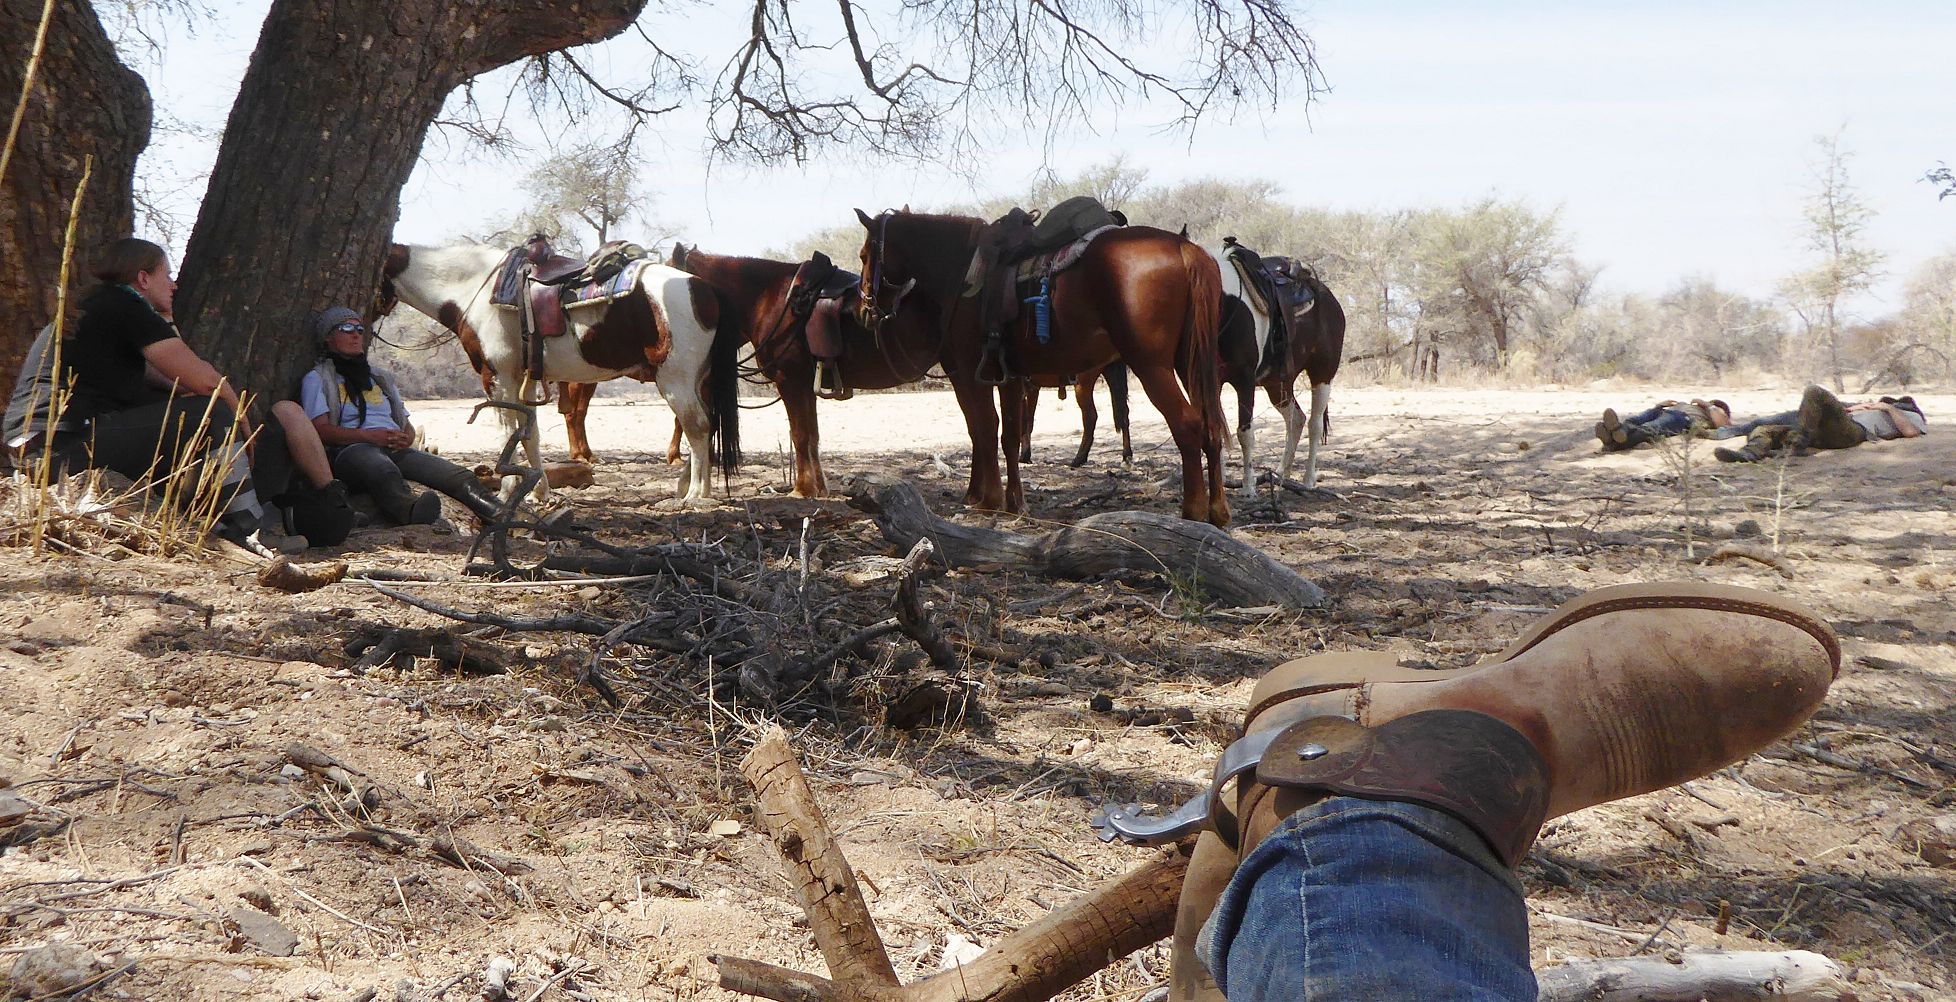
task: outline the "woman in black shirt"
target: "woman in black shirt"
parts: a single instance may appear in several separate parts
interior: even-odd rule
[[[63,424],[78,429],[55,434],[50,444],[57,461],[68,465],[107,468],[139,481],[193,473],[200,462],[222,463],[225,506],[216,534],[260,553],[304,549],[304,539],[287,539],[274,519],[268,520],[251,481],[242,443],[249,441],[252,430],[241,410],[236,388],[182,339],[171,318],[175,286],[166,252],[152,242],[126,237],[110,245],[93,273],[102,283],[84,299],[79,323],[63,345],[63,381],[72,385]]]

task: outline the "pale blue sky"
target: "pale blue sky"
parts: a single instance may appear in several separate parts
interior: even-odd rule
[[[1920,175],[1939,160],[1956,161],[1956,20],[1942,3],[1456,3],[1322,0],[1304,9],[1332,90],[1307,111],[1298,102],[1207,125],[1190,141],[1158,133],[1161,110],[1130,106],[1051,150],[1051,167],[1063,176],[1122,153],[1159,183],[1207,175],[1278,178],[1292,201],[1343,210],[1457,204],[1491,193],[1560,211],[1573,247],[1613,289],[1657,292],[1686,275],[1703,275],[1758,296],[1807,260],[1799,209],[1810,180],[1816,134],[1844,127],[1853,180],[1877,214],[1867,241],[1889,255],[1887,280],[1863,311],[1875,313],[1897,304],[1901,280],[1929,255],[1956,249],[1956,198],[1940,204]],[[939,203],[974,195],[969,179],[944,168],[868,164],[840,157],[768,170],[705,165],[695,116],[673,116],[646,149],[660,223],[684,239],[728,252],[758,252],[852,217],[850,208]],[[266,6],[262,1],[219,4],[218,23],[168,42],[161,70],[144,68],[160,102],[187,120],[220,128]],[[485,168],[460,146],[435,139],[404,195],[398,237],[431,243],[508,218],[522,205],[507,167]],[[989,190],[1020,190],[1041,166],[1042,147],[1003,129],[977,172]],[[199,140],[164,140],[158,179],[205,170],[215,151]],[[701,7],[661,25],[661,30],[718,33],[731,14]],[[201,184],[174,193],[171,204],[188,218]],[[629,49],[601,49],[593,62],[630,62]]]

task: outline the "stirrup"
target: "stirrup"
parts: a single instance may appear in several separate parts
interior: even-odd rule
[[[838,366],[828,359],[817,359],[814,380],[814,392],[820,399],[847,400],[853,398],[853,389],[846,384],[842,377]]]
[[[989,386],[1000,386],[1012,380],[1014,376],[1006,360],[1002,338],[996,333],[988,334],[973,376],[978,383]]]

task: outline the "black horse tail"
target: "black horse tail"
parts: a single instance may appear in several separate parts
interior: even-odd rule
[[[1128,371],[1124,362],[1118,360],[1102,371],[1110,392],[1114,427],[1125,436],[1129,433],[1128,386]]]
[[[718,290],[711,290],[712,301],[718,306],[706,377],[707,403],[712,415],[712,440],[723,482],[729,482],[742,463],[739,427],[740,412],[739,399],[740,375],[739,352],[746,339],[734,311]],[[693,282],[706,286],[703,280],[694,277]]]

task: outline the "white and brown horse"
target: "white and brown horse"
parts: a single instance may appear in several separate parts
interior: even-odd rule
[[[691,460],[678,485],[679,498],[707,498],[715,449],[724,477],[739,465],[737,355],[742,341],[740,330],[723,315],[713,289],[698,278],[662,265],[646,265],[634,290],[606,304],[574,309],[563,336],[546,338],[540,382],[596,383],[625,375],[656,382],[689,444]],[[507,250],[474,244],[437,248],[393,244],[383,270],[382,304],[403,301],[455,333],[491,399],[517,402],[526,376],[519,311],[491,305],[491,292]],[[531,464],[541,469],[538,435],[533,424],[524,448]],[[518,419],[501,409],[507,428],[515,429]],[[540,482],[537,489],[541,501],[547,488]]]
[[[1313,292],[1314,304],[1305,314],[1291,319],[1284,358],[1263,358],[1269,350],[1270,319],[1261,296],[1246,288],[1242,276],[1227,256],[1226,247],[1210,250],[1220,267],[1223,296],[1218,342],[1222,357],[1222,380],[1235,388],[1238,405],[1238,440],[1244,464],[1243,496],[1255,497],[1257,481],[1254,463],[1253,407],[1255,386],[1263,386],[1272,404],[1282,411],[1286,426],[1286,446],[1279,476],[1288,480],[1307,418],[1294,393],[1297,376],[1306,375],[1310,386],[1309,441],[1303,487],[1316,488],[1319,448],[1326,434],[1331,383],[1340,365],[1346,324],[1342,305],[1309,268],[1298,265],[1295,278]]]

